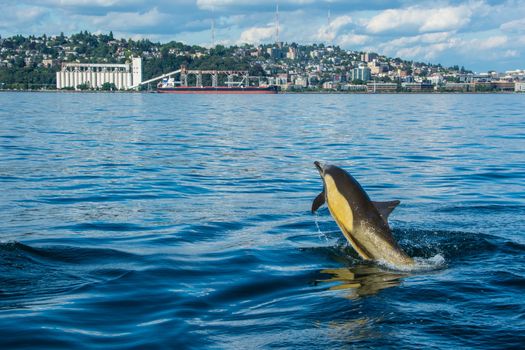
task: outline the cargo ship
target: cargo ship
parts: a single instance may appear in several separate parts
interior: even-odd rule
[[[176,85],[173,78],[164,78],[157,86],[157,92],[160,93],[193,94],[274,94],[278,93],[278,86],[274,85],[260,86],[231,85],[227,86],[198,86]]]

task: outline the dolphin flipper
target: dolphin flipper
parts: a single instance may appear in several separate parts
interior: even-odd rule
[[[314,200],[312,204],[312,208],[311,209],[312,213],[313,213],[320,207],[325,203],[325,194],[324,189]]]
[[[388,224],[388,217],[393,210],[400,204],[400,200],[393,200],[395,201],[381,202],[372,202],[379,212],[384,221]]]

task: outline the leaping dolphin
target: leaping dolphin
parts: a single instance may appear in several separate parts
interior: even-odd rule
[[[324,189],[314,200],[312,204],[312,214],[326,202],[330,212],[346,239],[362,258],[366,260],[375,260],[399,267],[413,266],[415,261],[402,250],[392,236],[388,222],[388,216],[401,201],[396,200],[388,202],[373,202],[358,182],[346,171],[334,165],[324,165],[316,161],[314,163],[318,170],[323,181]]]

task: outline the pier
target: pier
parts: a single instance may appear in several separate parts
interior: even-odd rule
[[[211,87],[219,87],[220,76],[226,76],[225,85],[228,87],[250,86],[250,81],[258,80],[257,86],[260,86],[261,81],[261,77],[257,77],[249,76],[249,72],[245,70],[190,70],[183,66],[180,69],[149,79],[129,87],[129,89],[136,89],[143,85],[145,85],[166,79],[172,86],[181,86],[185,87],[190,86],[189,82],[193,80],[196,83],[193,86],[201,88],[205,86],[203,83],[203,77],[207,76],[211,76]],[[178,75],[178,80],[175,79]]]

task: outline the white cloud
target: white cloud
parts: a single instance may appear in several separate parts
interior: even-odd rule
[[[455,33],[453,32],[439,32],[437,33],[429,33],[412,36],[405,37],[401,37],[390,41],[384,44],[386,48],[389,46],[395,47],[404,46],[411,44],[419,43],[429,43],[427,44],[441,42],[451,39]]]
[[[406,37],[402,37],[379,45],[373,50],[389,55],[409,59],[433,61],[439,59],[455,57],[455,64],[460,64],[468,66],[468,63],[461,63],[469,58],[484,61],[491,61],[498,58],[504,57],[508,58],[519,57],[519,51],[509,47],[510,41],[508,37],[504,35],[494,35],[481,38],[466,39],[460,37],[454,32],[443,32],[441,33],[429,33]]]
[[[420,59],[431,60],[437,57],[443,52],[456,46],[457,44],[456,32],[439,32],[437,33],[429,33],[412,36],[401,37],[381,44],[375,49],[375,51],[398,57],[413,59]]]
[[[197,0],[196,3],[199,8],[207,10],[222,9],[226,8],[231,7],[262,5],[266,5],[270,8],[275,8],[276,2],[264,0]],[[288,0],[286,1],[281,1],[278,3],[282,4],[305,5],[314,3],[314,0]]]
[[[144,13],[132,12],[108,12],[105,16],[95,17],[90,17],[90,18],[94,24],[107,30],[115,29],[118,30],[127,31],[139,28],[160,26],[163,23],[169,23],[170,15],[161,13],[156,7]]]
[[[344,46],[359,46],[365,44],[370,38],[369,36],[365,35],[358,34],[352,33],[347,34],[339,35],[338,40],[339,45]]]
[[[329,26],[331,29],[336,31],[345,26],[348,24],[352,23],[352,19],[351,17],[347,15],[342,15],[344,16],[339,16],[330,21]]]
[[[11,29],[11,27],[20,27],[29,26],[33,25],[41,19],[46,13],[45,9],[38,7],[25,7],[21,8],[14,6],[6,6],[0,13],[0,28]]]
[[[55,1],[50,1],[60,6],[99,6],[106,7],[113,6],[122,1],[116,0],[53,0]]]
[[[456,45],[455,41],[448,41],[450,42],[445,42],[426,45],[418,45],[407,47],[399,48],[392,53],[396,56],[404,58],[415,59],[433,60],[445,51],[451,49]]]
[[[498,48],[504,46],[508,41],[508,37],[503,35],[499,35],[501,36],[493,36],[486,39],[477,39],[472,41],[473,45],[478,47],[483,50]]]
[[[243,31],[240,36],[239,43],[248,43],[257,44],[261,42],[270,38],[275,35],[275,27],[253,27]]]
[[[248,4],[251,2],[246,0],[245,1],[225,0],[197,0],[196,2],[197,6],[201,9],[209,10],[213,10],[219,8],[231,6],[235,4],[239,5],[244,4]]]
[[[479,7],[479,3],[470,3],[466,5],[452,6],[437,8],[432,8],[410,7],[403,9],[391,9],[383,11],[370,19],[366,26],[367,31],[374,34],[392,31],[414,31],[422,33],[428,32],[456,30],[465,26],[470,22],[470,19],[475,9]]]
[[[340,29],[346,26],[352,22],[352,18],[347,15],[342,15],[344,16],[339,16],[335,18],[327,24],[320,27],[317,33],[316,38],[322,41],[333,41],[337,35]]]
[[[499,28],[503,31],[508,32],[525,33],[525,17],[521,19],[515,20],[504,23]]]
[[[519,52],[516,50],[507,50],[503,53],[503,57],[508,58],[518,57],[519,56]]]

